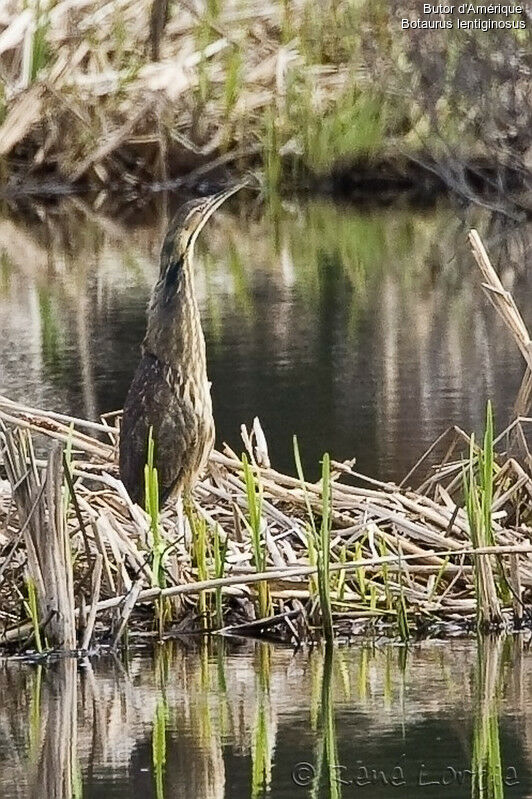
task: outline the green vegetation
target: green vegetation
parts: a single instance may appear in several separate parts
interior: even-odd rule
[[[198,581],[202,582],[209,579],[208,559],[208,532],[207,523],[205,519],[198,516],[193,509],[189,506],[186,512],[192,535],[192,548],[193,558],[196,568]],[[206,592],[202,591],[199,595],[198,608],[201,620],[202,630],[207,631],[210,623]],[[221,568],[222,562],[221,557],[218,564]]]
[[[331,513],[332,509],[330,459],[328,453],[324,454],[322,464],[321,498],[322,502],[320,527],[318,531],[305,481],[297,439],[294,435],[293,440],[294,456],[297,474],[300,481],[305,500],[309,521],[308,536],[310,540],[309,553],[309,561],[312,565],[316,559],[319,598],[320,604],[322,631],[326,641],[331,642],[334,637],[330,589],[331,531]],[[317,557],[313,557],[315,552]]]
[[[494,458],[493,435],[493,415],[490,401],[488,403],[483,448],[476,449],[474,435],[471,436],[467,469],[464,473],[464,487],[471,542],[474,548],[492,547],[496,545],[492,517],[493,489],[496,466]],[[503,620],[496,578],[490,556],[478,555],[474,557],[478,623],[480,627],[487,627],[501,625]]]
[[[52,52],[48,40],[50,29],[50,23],[48,10],[43,8],[42,0],[35,0],[34,4],[34,13],[33,30],[31,38],[27,78],[29,83],[33,83],[38,78],[40,74],[52,60]]]
[[[63,179],[100,185],[134,179],[141,185],[154,179],[153,164],[157,162],[161,177],[193,170],[207,160],[238,164],[239,169],[256,164],[259,143],[270,202],[278,187],[341,171],[350,177],[379,163],[390,177],[417,176],[420,162],[466,197],[472,192],[461,168],[479,161],[503,169],[503,165],[522,178],[525,172],[522,155],[530,144],[528,116],[518,108],[526,105],[528,28],[483,32],[463,30],[420,32],[400,30],[399,15],[410,15],[411,9],[375,0],[304,0],[296,5],[290,0],[273,0],[265,8],[247,0],[236,3],[211,0],[201,9],[169,3],[167,16],[146,42],[152,5],[139,5],[138,0],[125,0],[119,12],[102,13],[92,1],[71,10],[35,0],[32,16],[0,58],[0,67],[6,83],[5,117],[0,136],[6,143],[5,155],[27,153],[27,170],[35,171],[34,153],[46,142],[43,173],[53,164]],[[71,58],[71,25],[82,33],[85,57]],[[27,108],[21,86],[39,89],[39,103]],[[18,6],[2,24],[17,27]],[[462,179],[457,179],[447,167],[449,160],[459,168]],[[157,91],[157,111],[147,98]],[[20,168],[14,157],[10,166]]]
[[[147,448],[147,460],[144,473],[145,507],[150,521],[152,582],[153,587],[164,588],[166,584],[164,562],[166,550],[165,543],[161,534],[159,514],[159,494],[157,469],[154,464],[155,444],[152,427],[149,428]],[[160,636],[164,630],[165,619],[169,611],[169,603],[162,597],[157,600],[157,621]]]
[[[33,635],[37,652],[42,653],[43,649],[41,637],[38,604],[36,587],[34,581],[29,576],[26,580],[27,594],[27,602],[25,602],[26,609],[31,621],[33,629]]]
[[[242,456],[249,519],[244,520],[251,539],[253,562],[256,572],[262,572],[266,570],[267,560],[267,548],[263,528],[262,507],[263,493],[259,477],[255,475],[245,453]],[[267,581],[263,581],[258,584],[258,612],[260,618],[264,618],[271,614],[271,601],[269,587]]]
[[[320,531],[318,539],[318,578],[322,623],[323,632],[325,640],[329,642],[333,641],[334,635],[330,594],[330,574],[329,570],[331,558],[331,517],[332,509],[330,456],[326,453],[323,457],[322,466],[322,507]]]
[[[316,174],[329,174],[334,168],[344,164],[350,165],[356,162],[366,162],[378,157],[384,150],[386,123],[386,100],[382,97],[373,96],[370,91],[363,91],[356,87],[350,87],[342,92],[333,105],[322,114],[313,107],[314,91],[306,86],[300,87],[295,83],[287,100],[288,114],[287,128],[285,133],[286,137],[301,135],[303,139],[303,164]]]
[[[226,535],[223,540],[220,532],[220,528],[217,523],[214,527],[213,549],[214,551],[214,577],[217,579],[223,578],[225,574],[228,540]],[[219,586],[215,592],[216,622],[218,628],[223,628],[223,613],[222,590]]]

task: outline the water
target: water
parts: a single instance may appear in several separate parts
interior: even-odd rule
[[[10,662],[0,665],[0,796],[4,799],[35,797],[110,799],[261,797],[287,798],[369,796],[383,799],[396,796],[501,799],[530,797],[532,788],[532,706],[530,699],[532,656],[520,637],[483,640],[478,646],[474,641],[425,642],[408,650],[390,645],[339,648],[329,658],[319,651],[300,652],[258,643],[210,642],[209,646],[168,644],[154,652],[137,653],[122,661],[107,656],[78,664],[66,659],[44,668]]]
[[[499,428],[510,420],[524,369],[518,349],[481,293],[479,275],[464,240],[470,225],[479,227],[494,261],[532,328],[532,287],[529,228],[506,224],[477,209],[458,211],[442,203],[428,210],[402,205],[349,207],[322,201],[287,203],[276,220],[253,205],[234,203],[217,214],[202,234],[198,255],[197,284],[206,339],[218,438],[240,451],[240,425],[258,415],[267,434],[274,466],[293,471],[292,434],[297,432],[307,469],[327,450],[338,459],[356,456],[359,469],[379,478],[400,478],[431,442],[451,423],[468,430],[481,428],[488,396],[493,399]],[[6,213],[0,221],[0,391],[12,398],[46,408],[97,418],[100,413],[121,408],[136,364],[144,330],[146,301],[157,273],[159,248],[167,221],[164,210],[142,212],[121,221],[98,215],[77,198],[52,207],[33,204],[26,216]]]

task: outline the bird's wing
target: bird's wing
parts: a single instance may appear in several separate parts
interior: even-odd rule
[[[179,479],[186,464],[187,453],[191,451],[197,434],[192,406],[180,394],[177,386],[172,381],[169,368],[150,353],[146,353],[139,363],[125,402],[120,441],[120,475],[132,499],[140,503],[144,496],[144,469],[147,458],[147,445],[150,426],[155,446],[155,464],[157,468],[160,495],[164,500]]]

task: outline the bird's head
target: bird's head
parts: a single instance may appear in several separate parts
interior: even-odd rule
[[[160,278],[169,288],[193,254],[195,243],[199,234],[212,214],[230,197],[246,185],[249,181],[244,181],[210,196],[192,200],[184,204],[176,213],[170,225],[163,244],[161,255],[161,269]]]

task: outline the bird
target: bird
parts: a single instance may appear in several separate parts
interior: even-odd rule
[[[160,270],[148,304],[146,331],[141,350],[141,358],[128,391],[123,410],[119,447],[119,471],[121,479],[131,499],[138,504],[144,503],[144,474],[150,434],[154,443],[154,465],[157,470],[160,504],[175,499],[184,492],[190,492],[208,460],[214,445],[215,433],[211,396],[206,363],[206,348],[195,290],[194,269],[194,247],[199,234],[212,214],[230,197],[247,184],[246,180],[214,194],[190,201],[182,205],[171,221],[161,249]]]

